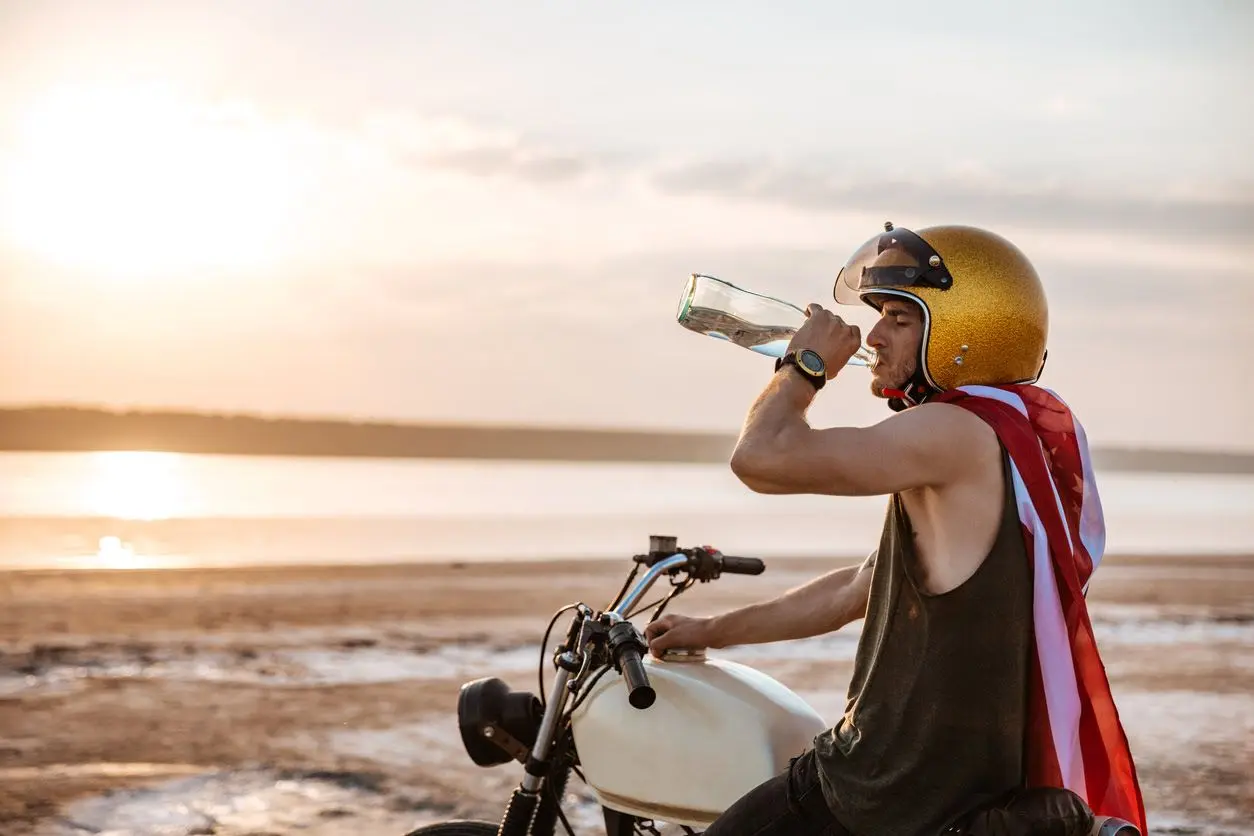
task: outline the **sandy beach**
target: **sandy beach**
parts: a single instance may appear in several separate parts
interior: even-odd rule
[[[466,759],[456,730],[457,689],[466,680],[498,674],[516,688],[535,690],[540,635],[553,609],[576,600],[600,607],[615,593],[630,564],[621,562],[427,564],[403,566],[89,572],[15,572],[0,574],[0,832],[7,836],[82,834],[355,834],[384,836],[457,815],[496,821],[519,772],[514,765],[483,771]],[[1090,588],[1090,609],[1137,763],[1155,834],[1254,834],[1254,557],[1124,557],[1109,557]],[[856,624],[839,633],[800,642],[732,649],[721,653],[769,671],[832,719],[842,706],[858,632]],[[706,613],[770,596],[837,565],[839,561],[774,560],[760,578],[730,577],[694,588],[673,607],[676,612]],[[574,781],[576,830],[595,834],[596,811]]]

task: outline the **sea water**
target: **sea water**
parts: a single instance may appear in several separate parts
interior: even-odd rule
[[[682,543],[711,543],[731,553],[771,556],[861,556],[874,547],[885,512],[884,497],[773,496],[752,493],[723,465],[387,459],[329,459],[110,452],[106,453],[0,453],[0,567],[193,565],[630,556],[646,548],[649,534],[674,534]],[[1109,553],[1254,553],[1254,476],[1099,473],[1098,482],[1107,522]]]

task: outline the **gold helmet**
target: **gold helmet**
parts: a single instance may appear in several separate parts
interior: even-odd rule
[[[894,226],[886,222],[885,232],[870,239],[856,251],[837,276],[833,295],[840,304],[864,302],[879,310],[885,296],[906,297],[920,304],[924,314],[924,330],[917,383],[938,392],[969,384],[1004,384],[1036,382],[1044,366],[1048,328],[1047,304],[1042,284],[1032,264],[1018,248],[998,235],[974,227],[951,225],[929,227],[916,232]]]

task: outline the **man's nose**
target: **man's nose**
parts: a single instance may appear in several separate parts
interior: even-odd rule
[[[866,343],[869,347],[878,351],[885,347],[886,343],[883,337],[883,331],[881,327],[882,322],[876,324],[869,332],[866,339]]]

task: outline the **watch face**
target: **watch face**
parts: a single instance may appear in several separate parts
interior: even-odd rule
[[[822,359],[816,352],[807,349],[800,352],[797,356],[798,363],[805,371],[813,376],[818,376],[825,375],[825,365]]]

